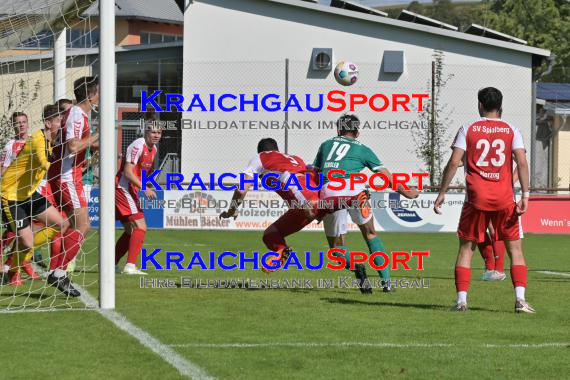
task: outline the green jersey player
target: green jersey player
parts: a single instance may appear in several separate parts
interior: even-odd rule
[[[358,196],[358,199],[364,199],[368,197],[364,184],[354,184],[354,190],[350,190],[349,179],[351,173],[359,173],[365,168],[385,174],[387,178],[392,178],[390,171],[384,167],[381,161],[371,149],[358,140],[359,134],[359,119],[354,115],[342,115],[337,122],[337,130],[338,136],[327,140],[321,144],[314,162],[315,169],[323,172],[323,187],[320,194],[320,199],[349,196]],[[358,225],[367,244],[371,254],[378,251],[386,252],[382,241],[377,235],[375,230],[372,210],[367,207],[341,209],[331,214],[327,214],[323,219],[325,232],[330,248],[338,248],[346,251],[345,235],[347,231],[347,220],[349,215],[354,223]],[[327,187],[327,173],[333,169],[344,170],[348,185],[342,190],[333,190]],[[414,187],[407,191],[398,183],[397,191],[405,197],[410,199],[418,197],[419,193]],[[389,284],[390,274],[388,267],[378,272],[384,281],[384,292],[393,291]],[[367,278],[364,265],[354,265],[357,278],[363,281]],[[384,259],[377,255],[374,259],[375,264],[379,266],[384,265]],[[367,287],[361,287],[362,293],[371,293],[371,289]],[[347,266],[349,266],[349,256],[345,255]],[[333,173],[334,177],[341,177],[340,173]]]

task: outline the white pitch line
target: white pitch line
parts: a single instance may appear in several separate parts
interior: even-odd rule
[[[544,274],[561,276],[564,277],[570,277],[570,273],[560,272],[546,271],[542,271],[538,270],[536,271],[532,271],[532,272]]]
[[[172,366],[178,370],[181,375],[197,380],[213,379],[205,371],[176,352],[168,346],[163,344],[157,339],[142,329],[134,325],[123,315],[113,310],[107,310],[98,308],[98,304],[94,297],[89,294],[86,290],[74,284],[74,285],[81,293],[80,299],[89,307],[95,308],[101,315],[111,322],[118,328],[126,332],[137,340],[143,345],[155,353]]]
[[[489,344],[485,345],[486,347],[493,348],[538,348],[561,347],[570,347],[570,343],[539,343],[535,344],[505,344],[501,345],[493,344]]]
[[[168,345],[169,347],[188,348],[208,348],[215,349],[234,348],[238,349],[259,348],[284,347],[299,348],[318,348],[337,347],[341,348],[345,347],[398,348],[435,348],[439,347],[443,348],[458,347],[462,345],[445,343],[412,343],[406,344],[374,342],[370,343],[364,342],[345,342],[323,343],[299,342],[284,343],[282,342],[276,342],[274,343],[222,343],[218,344],[200,343],[172,344]],[[537,348],[560,347],[570,347],[570,342],[566,343],[548,343],[526,344],[485,344],[478,346],[482,348]]]

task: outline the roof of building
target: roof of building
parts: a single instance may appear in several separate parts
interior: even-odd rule
[[[150,21],[170,23],[181,24],[184,19],[183,14],[174,0],[115,0],[115,9],[117,17],[133,18]],[[95,1],[83,14],[87,16],[99,16],[99,1]]]
[[[464,31],[465,33],[487,37],[505,41],[513,42],[526,45],[529,43],[524,40],[515,37],[489,28],[487,28],[478,24],[471,24],[469,28]]]
[[[406,10],[402,10],[398,17],[399,20],[411,22],[430,26],[452,30],[457,31],[458,27],[424,16],[417,13]]]
[[[301,8],[312,11],[327,13],[391,26],[411,30],[472,42],[521,52],[542,58],[550,57],[550,51],[517,43],[505,41],[460,32],[437,27],[419,24],[385,17],[381,17],[323,5],[297,0],[263,0],[273,3]]]
[[[537,83],[537,98],[552,101],[570,101],[570,83]]]

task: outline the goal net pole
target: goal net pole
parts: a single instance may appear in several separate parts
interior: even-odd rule
[[[60,99],[66,98],[66,46],[67,42],[66,35],[67,28],[64,28],[55,35],[55,40],[53,52],[53,58],[54,66],[53,71],[54,87],[53,85],[54,92],[53,96],[54,103]]]
[[[116,146],[115,119],[116,82],[115,75],[115,0],[99,0],[100,37],[99,54],[100,60],[100,122],[99,126],[100,132],[100,197],[99,201],[100,219],[99,243],[100,255],[99,263],[100,277],[100,309],[115,309],[115,273],[114,269],[115,249],[115,153]]]

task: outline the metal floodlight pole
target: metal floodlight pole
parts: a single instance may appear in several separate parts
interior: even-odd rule
[[[63,28],[56,37],[54,47],[54,51],[53,55],[54,59],[54,65],[53,76],[54,86],[53,101],[55,102],[60,99],[68,97],[66,95],[66,34],[67,28]]]
[[[115,309],[115,274],[114,269],[115,223],[115,198],[114,177],[116,140],[115,131],[115,112],[116,90],[115,67],[115,0],[99,0],[100,28],[100,111],[99,115],[100,141],[100,189],[99,206],[100,218],[99,243],[100,257],[99,261],[100,281],[100,295],[99,304],[102,309]]]

